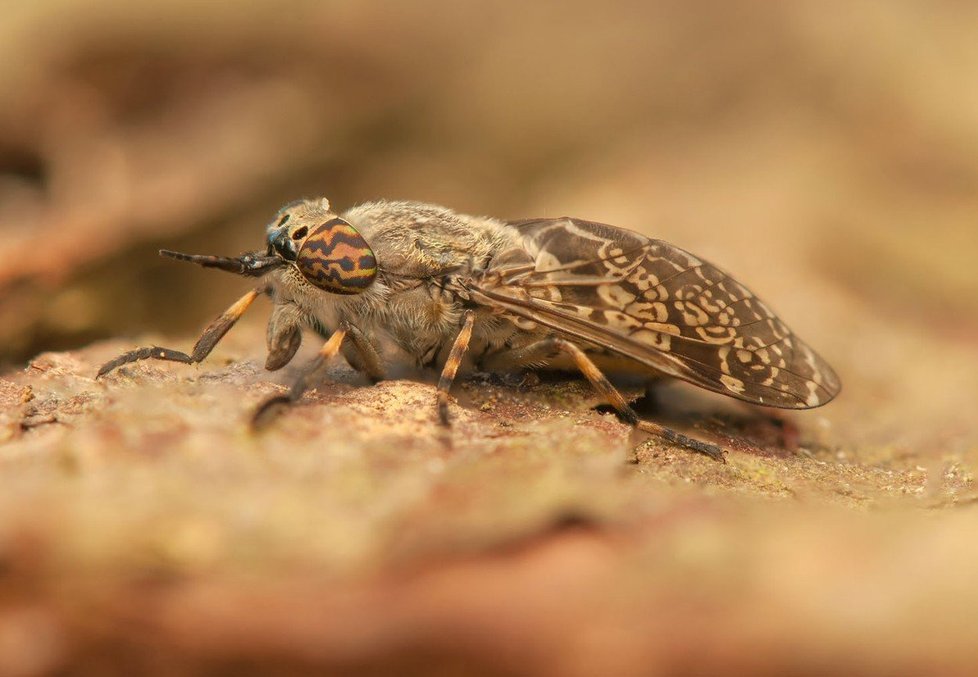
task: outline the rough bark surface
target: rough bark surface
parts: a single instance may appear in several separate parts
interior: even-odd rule
[[[108,341],[77,352],[44,354],[0,380],[4,442],[0,447],[0,551],[3,563],[0,656],[5,667],[111,666],[133,671],[338,669],[377,674],[431,670],[516,674],[624,674],[652,666],[661,671],[781,671],[852,669],[854,655],[867,671],[892,674],[938,665],[963,672],[978,658],[973,641],[978,597],[971,564],[978,555],[974,433],[945,428],[942,454],[922,453],[909,444],[853,443],[837,430],[856,426],[858,385],[846,403],[779,428],[755,414],[668,388],[660,417],[730,447],[726,466],[653,441],[632,440],[627,427],[598,410],[586,385],[575,379],[530,386],[500,385],[477,378],[462,384],[451,432],[437,425],[432,384],[401,380],[365,385],[346,365],[336,365],[325,383],[259,436],[247,430],[248,411],[263,397],[283,390],[288,374],[272,378],[260,368],[260,334],[246,328],[199,367],[145,361],[94,381],[97,365],[131,344]],[[799,432],[785,450],[784,432],[795,424]]]

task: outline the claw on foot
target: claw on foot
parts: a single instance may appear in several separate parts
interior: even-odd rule
[[[254,431],[261,431],[268,427],[282,412],[284,408],[294,402],[293,398],[288,395],[279,395],[270,397],[262,402],[253,413],[250,419],[250,428]]]
[[[685,448],[691,451],[705,455],[721,463],[726,463],[725,450],[719,446],[696,439],[662,426],[645,421],[640,421],[636,424],[638,429],[647,432],[667,441]]]

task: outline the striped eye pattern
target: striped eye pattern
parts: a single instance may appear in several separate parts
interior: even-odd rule
[[[311,229],[297,254],[296,264],[306,280],[315,286],[328,292],[351,295],[363,292],[372,284],[377,274],[377,262],[373,252],[363,237],[352,225],[340,218],[332,219]]]

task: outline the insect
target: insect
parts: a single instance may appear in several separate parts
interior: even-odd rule
[[[613,226],[568,217],[509,221],[464,215],[440,206],[415,202],[377,201],[355,206],[339,217],[324,198],[292,202],[281,209],[266,228],[266,249],[234,257],[191,255],[163,250],[165,256],[260,279],[260,283],[206,327],[190,354],[155,346],[131,351],[101,366],[100,377],[125,364],[148,358],[193,363],[203,360],[258,296],[268,294],[274,303],[267,329],[267,370],[278,370],[290,362],[301,344],[303,329],[311,329],[325,340],[316,357],[286,394],[268,399],[256,410],[253,421],[260,422],[279,406],[296,402],[313,384],[318,368],[338,354],[373,380],[383,379],[391,360],[410,360],[419,368],[441,366],[436,402],[440,421],[449,423],[449,391],[463,362],[487,372],[533,369],[578,370],[627,423],[677,444],[722,460],[721,448],[639,418],[604,372],[673,377],[748,403],[801,410],[821,406],[837,396],[841,384],[832,369],[749,290],[715,266],[671,244]]]

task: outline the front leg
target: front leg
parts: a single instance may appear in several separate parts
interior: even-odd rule
[[[295,304],[288,302],[278,302],[273,307],[266,330],[266,340],[268,352],[265,365],[265,370],[274,371],[280,369],[290,362],[301,345],[302,339],[303,313]]]
[[[268,291],[267,287],[262,286],[250,291],[239,299],[207,326],[198,339],[191,354],[156,346],[140,348],[126,353],[102,365],[95,378],[101,378],[120,366],[146,359],[154,359],[192,364],[200,362],[207,357],[216,345],[237,322],[258,296]]]

